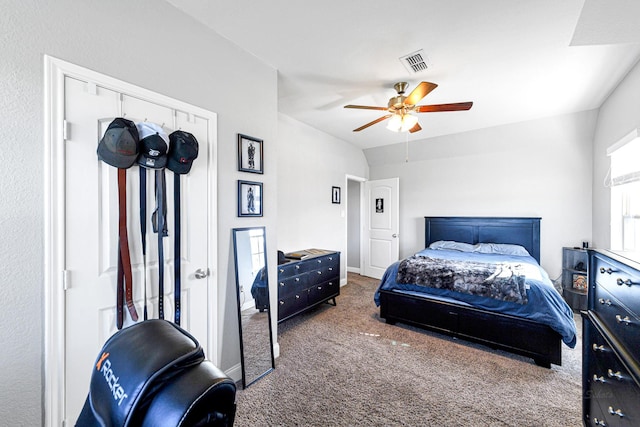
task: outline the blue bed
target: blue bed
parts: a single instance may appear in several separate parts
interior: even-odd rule
[[[540,250],[539,245],[540,218],[436,217],[425,217],[425,246],[435,245],[438,249],[426,249],[405,260],[395,263],[388,268],[374,297],[376,304],[380,306],[381,317],[389,323],[403,322],[449,334],[533,358],[538,365],[549,367],[551,363],[561,365],[561,341],[572,348],[576,343],[576,330],[572,311],[552,285],[547,274],[539,265]],[[498,263],[505,265],[517,265],[519,286],[524,294],[507,300],[468,291],[466,285],[461,289],[456,287],[463,280],[456,278],[456,286],[447,285],[447,280],[435,276],[420,278],[422,273],[406,276],[398,275],[399,268],[404,275],[409,262],[426,260],[442,265],[462,261],[474,265],[488,265]],[[514,254],[491,248],[521,248],[525,253]],[[423,281],[419,283],[406,282],[407,277]],[[455,242],[456,246],[440,245],[440,242]]]

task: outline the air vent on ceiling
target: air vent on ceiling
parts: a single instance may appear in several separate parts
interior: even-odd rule
[[[422,72],[427,70],[430,64],[429,65],[428,59],[423,49],[417,51],[404,56],[399,58],[409,73],[414,74]]]

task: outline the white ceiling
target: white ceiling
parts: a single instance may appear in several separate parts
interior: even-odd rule
[[[633,0],[606,2],[599,0],[407,0],[400,2],[373,0],[326,0],[316,1],[286,0],[257,1],[166,0],[279,71],[279,111],[313,127],[364,149],[406,141],[406,134],[392,133],[382,122],[357,133],[352,130],[383,115],[382,111],[343,109],[346,104],[385,106],[394,93],[393,84],[399,81],[409,82],[409,92],[421,81],[435,82],[439,86],[421,101],[418,105],[471,101],[475,103],[470,111],[419,114],[422,131],[408,135],[413,140],[597,108],[640,57],[640,29],[636,18],[640,13],[640,2]],[[398,58],[423,48],[431,64],[427,71],[410,75]]]

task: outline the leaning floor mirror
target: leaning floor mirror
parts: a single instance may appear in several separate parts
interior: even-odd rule
[[[242,369],[242,385],[244,389],[273,370],[275,366],[272,341],[266,250],[266,235],[264,227],[253,227],[249,228],[233,228],[234,253],[236,272],[236,281],[239,327],[240,348]]]

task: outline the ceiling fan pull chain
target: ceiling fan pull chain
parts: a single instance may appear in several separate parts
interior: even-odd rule
[[[409,133],[407,132],[405,133],[406,137],[406,145],[405,162],[408,163],[409,161],[409,144],[408,137]]]

